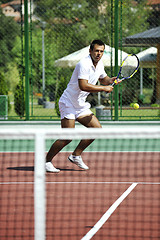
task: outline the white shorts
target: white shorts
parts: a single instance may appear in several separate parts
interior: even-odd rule
[[[76,119],[81,116],[85,116],[88,115],[93,114],[91,110],[89,109],[90,105],[91,104],[85,104],[87,105],[81,108],[78,108],[78,109],[74,107],[74,106],[70,104],[69,106],[64,102],[59,102],[59,109],[61,117],[61,119],[67,118],[68,119]]]

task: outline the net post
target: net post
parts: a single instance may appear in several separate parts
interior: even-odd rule
[[[42,133],[36,133],[35,136],[35,154],[34,173],[34,221],[35,225],[34,240],[45,240],[46,222],[46,201],[45,182],[45,135]]]

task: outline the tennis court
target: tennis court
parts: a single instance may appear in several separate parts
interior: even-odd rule
[[[2,25],[0,29],[0,52],[0,86],[0,240],[119,240],[141,240],[160,239],[160,108],[160,0],[129,1],[125,0],[77,1],[21,0],[10,1],[2,0],[0,18]],[[101,92],[97,93],[92,92],[87,100],[91,103],[92,111],[102,123],[104,129],[85,129],[76,124],[76,131],[68,129],[61,131],[58,103],[59,98],[69,82],[74,68],[78,61],[89,55],[89,47],[92,39],[101,39],[105,44],[105,51],[102,59],[107,75],[111,77],[117,76],[121,65],[127,55],[136,54],[139,60],[139,70],[131,79],[117,85],[110,94]],[[58,138],[74,140],[58,154],[54,160],[55,167],[61,169],[58,174],[45,173],[45,156],[52,143]],[[66,160],[82,138],[95,140],[84,152],[82,156],[84,161],[90,168],[86,172]],[[131,63],[127,71],[135,68],[135,64]],[[139,104],[139,108],[134,108],[135,104]]]
[[[35,127],[28,127],[26,135],[22,126],[17,129],[16,137],[8,133],[14,132],[14,126],[9,126],[4,135],[4,129],[0,131],[1,136],[0,153],[1,164],[0,185],[1,192],[0,217],[0,239],[4,240],[9,239],[35,239],[35,231],[43,234],[41,224],[45,224],[45,239],[49,240],[54,239],[58,240],[61,239],[92,239],[139,239],[159,239],[160,233],[160,150],[160,134],[158,125],[152,126],[141,125],[140,127],[132,127],[128,124],[120,127],[111,126],[115,131],[111,132],[110,127],[106,126],[103,131],[94,133],[98,136],[95,141],[82,155],[84,162],[91,168],[87,171],[80,170],[77,166],[69,162],[67,158],[77,143],[78,140],[77,133],[81,139],[83,133],[85,138],[92,134],[77,128],[76,137],[71,131],[69,136],[76,139],[54,158],[54,165],[61,170],[58,174],[47,173],[42,180],[45,181],[45,190],[46,198],[42,199],[42,205],[39,205],[39,218],[36,220],[35,205],[37,197],[34,184],[36,175],[41,178],[41,167],[35,176],[35,167],[36,149],[34,149],[34,140],[28,136],[29,132],[35,132]],[[66,137],[65,133],[60,133],[60,130],[53,129],[49,126],[46,126],[47,131],[50,132],[46,140],[46,145],[45,152],[57,136]],[[43,215],[41,207],[46,202],[45,214]],[[38,132],[44,128],[44,126],[37,126]],[[37,196],[41,196],[41,185],[38,185],[40,190]],[[34,230],[37,225],[36,221],[40,224],[39,229]],[[104,138],[105,133],[108,132],[109,137]],[[140,136],[135,132],[136,128]],[[36,239],[44,239],[42,236]],[[38,148],[40,154],[42,149]],[[43,219],[40,218],[45,215]]]

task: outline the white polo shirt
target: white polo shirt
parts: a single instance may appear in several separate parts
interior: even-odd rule
[[[107,76],[107,75],[104,69],[104,64],[103,66],[102,60],[99,61],[96,67],[94,66],[91,58],[90,55],[80,61],[76,66],[74,70],[71,78],[69,83],[68,83],[67,87],[63,93],[60,99],[60,102],[64,102],[70,105],[70,103],[76,108],[82,108],[88,105],[88,104],[89,103],[85,102],[87,97],[89,94],[89,92],[82,91],[79,87],[78,79],[83,79],[88,80],[88,83],[95,85],[96,85],[97,82],[99,78],[103,78]],[[90,103],[89,106],[90,108]]]

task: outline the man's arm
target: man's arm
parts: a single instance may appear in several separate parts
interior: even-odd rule
[[[113,89],[113,87],[111,86],[95,85],[88,83],[88,80],[82,79],[80,79],[78,80],[79,84],[79,88],[83,91],[90,92],[94,93],[92,92],[100,92],[104,91],[107,92],[111,92]]]
[[[100,83],[104,85],[109,85],[113,83],[117,77],[113,77],[111,78],[108,76],[104,77],[106,78],[100,79],[99,78]]]

